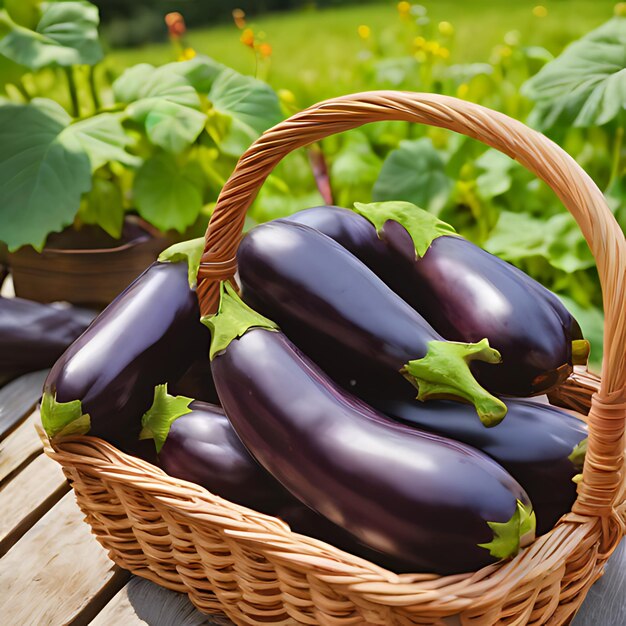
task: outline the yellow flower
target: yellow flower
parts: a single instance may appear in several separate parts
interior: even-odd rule
[[[511,56],[512,54],[512,49],[508,46],[501,46],[499,51],[502,58],[507,58]]]
[[[449,58],[450,57],[450,53],[449,49],[445,47],[442,47],[437,51],[436,56],[437,56],[444,60]]]
[[[547,16],[548,12],[547,8],[545,6],[541,5],[536,5],[532,10],[533,15],[536,17],[542,18]]]
[[[258,48],[259,51],[261,55],[265,58],[267,58],[271,56],[272,52],[272,48],[270,44],[268,43],[262,43]]]
[[[397,9],[401,16],[408,16],[410,12],[411,8],[411,4],[406,1],[402,1],[397,4]]]
[[[280,89],[278,92],[279,99],[283,102],[287,104],[294,104],[296,101],[295,94],[294,96],[293,92],[287,89]]]
[[[619,17],[626,17],[626,2],[620,2],[615,6],[614,11],[615,15]]]
[[[240,40],[243,44],[249,47],[254,48],[254,33],[252,29],[248,28],[242,32]]]
[[[232,16],[236,26],[243,31],[246,25],[245,13],[242,9],[237,8],[232,11]]]
[[[445,37],[450,37],[454,35],[454,28],[450,22],[446,21],[443,21],[438,24],[438,29],[440,34]]]
[[[466,83],[462,83],[458,86],[456,94],[458,98],[466,98],[469,91],[469,85]]]
[[[196,57],[196,51],[192,48],[186,47],[179,56],[179,61],[183,61],[190,60]]]
[[[422,50],[418,50],[414,55],[417,61],[420,62],[425,62],[427,58],[427,57],[426,53]]]
[[[426,43],[426,39],[425,38],[421,36],[416,36],[413,42],[414,46],[418,49],[423,49]]]
[[[361,39],[366,40],[370,38],[371,34],[371,30],[369,26],[365,25],[359,25],[357,30],[358,34]]]
[[[425,48],[426,51],[431,53],[435,55],[437,55],[441,47],[438,41],[430,41],[426,43]]]

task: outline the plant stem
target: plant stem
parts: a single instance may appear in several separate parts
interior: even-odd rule
[[[30,102],[32,99],[32,97],[25,85],[22,79],[19,79],[15,84],[16,87],[22,96],[25,98],[26,102]]]
[[[99,95],[97,89],[95,79],[95,66],[90,66],[88,73],[88,82],[92,100],[95,113],[101,108],[101,103]]]
[[[80,117],[80,107],[78,97],[77,89],[75,79],[72,66],[64,68],[66,74],[71,102],[72,108],[72,117]]]
[[[614,141],[612,160],[610,179],[609,185],[619,177],[621,173],[621,156],[624,133],[624,126],[620,125],[616,130]]]

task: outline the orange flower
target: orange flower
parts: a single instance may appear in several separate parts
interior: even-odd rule
[[[171,38],[177,39],[181,38],[186,32],[186,27],[184,19],[182,15],[178,12],[170,12],[165,17],[165,22],[168,28],[169,34]]]
[[[263,43],[258,47],[259,53],[260,53],[262,57],[267,58],[271,56],[272,52],[272,48],[270,44],[268,43]]]
[[[246,28],[241,35],[240,40],[243,44],[251,48],[254,48],[254,33],[252,29]]]
[[[242,9],[237,8],[232,11],[232,16],[236,26],[243,31],[246,25],[245,13]]]

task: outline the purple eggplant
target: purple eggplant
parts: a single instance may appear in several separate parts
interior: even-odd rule
[[[488,427],[497,424],[506,414],[506,406],[482,388],[471,374],[468,363],[474,360],[498,362],[501,355],[489,347],[487,339],[471,344],[447,342],[415,311],[354,256],[333,240],[308,226],[278,220],[257,227],[248,233],[238,249],[238,266],[244,300],[257,310],[280,324],[285,334],[325,369],[332,370],[339,362],[348,371],[383,370],[394,375],[400,373],[417,387],[419,400],[445,397],[465,400],[474,404],[481,419]]]
[[[491,392],[502,395],[529,396],[543,393],[563,382],[572,371],[572,366],[586,361],[590,346],[582,337],[578,324],[556,296],[520,270],[457,235],[452,227],[414,205],[404,202],[355,204],[357,213],[334,206],[314,207],[289,216],[288,220],[315,228],[335,240],[356,256],[427,320],[435,330],[449,340],[473,342],[485,338],[502,354],[502,364],[472,363],[472,370],[481,384]]]
[[[155,387],[155,402],[142,419],[142,439],[133,446],[132,453],[159,466],[171,476],[198,484],[213,493],[241,505],[281,518],[289,524],[293,531],[323,540],[351,553],[398,572],[408,572],[411,568],[404,560],[392,558],[359,542],[343,529],[307,507],[293,496],[261,466],[254,459],[242,443],[223,411],[220,407],[188,398],[170,396],[165,385]]]
[[[550,530],[562,515],[569,511],[576,497],[576,486],[572,479],[580,472],[582,460],[575,451],[580,450],[580,444],[587,436],[587,429],[584,422],[552,406],[531,401],[510,399],[506,402],[508,410],[506,419],[495,428],[485,429],[475,420],[471,419],[471,407],[448,401],[435,401],[424,404],[379,395],[367,397],[367,401],[387,416],[422,429],[472,446],[493,458],[523,486],[532,501],[537,520],[537,533],[542,534]]]
[[[202,319],[212,332],[211,355],[214,380],[226,414],[245,446],[263,467],[302,502],[372,548],[411,563],[414,570],[447,573],[470,571],[518,552],[520,545],[534,538],[534,517],[528,497],[521,486],[492,459],[468,446],[388,419],[338,386],[267,319],[246,306],[228,285],[223,285],[218,314]]]
[[[95,315],[93,312],[75,307],[44,304],[19,298],[8,298],[0,297],[0,379],[5,381],[25,373],[51,367],[67,347],[79,336],[83,333]]]
[[[210,335],[199,321],[199,308],[195,291],[189,284],[190,271],[186,262],[155,262],[102,312],[80,338],[74,342],[55,364],[45,382],[41,413],[44,427],[49,436],[71,433],[85,433],[102,438],[123,448],[137,439],[140,428],[139,418],[151,405],[155,385],[179,379],[193,362],[206,357]]]

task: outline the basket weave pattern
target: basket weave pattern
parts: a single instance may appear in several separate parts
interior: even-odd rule
[[[549,184],[576,219],[596,259],[603,292],[605,315],[604,363],[600,381],[580,375],[571,379],[559,400],[588,413],[589,447],[576,503],[551,532],[539,538],[515,558],[470,574],[441,577],[430,575],[397,575],[321,542],[293,533],[284,522],[228,502],[195,485],[169,477],[156,467],[124,454],[101,440],[82,435],[46,443],[46,452],[61,464],[76,493],[77,500],[96,536],[118,565],[176,591],[185,592],[199,609],[206,612],[224,611],[237,624],[322,624],[332,626],[356,624],[567,624],[623,535],[626,513],[623,472],[626,411],[626,242],[600,191],[570,156],[547,138],[503,114],[447,96],[385,91],[352,95],[323,102],[296,115],[266,132],[243,156],[221,193],[206,234],[206,246],[198,276],[198,294],[203,314],[216,310],[218,280],[232,279],[237,267],[235,259],[246,211],[267,176],[284,156],[293,150],[333,134],[374,121],[395,120],[418,122],[462,132],[511,156]]]

